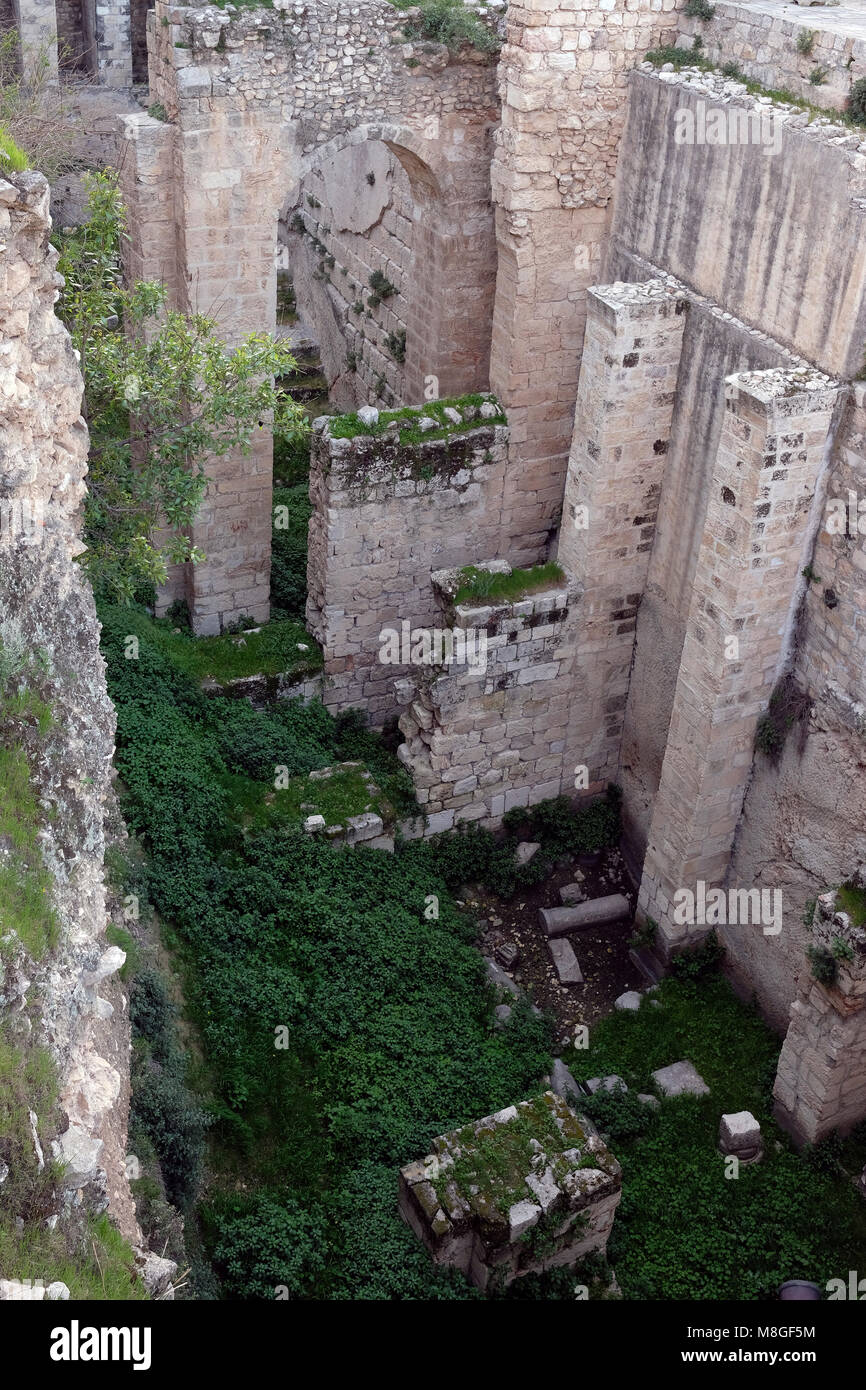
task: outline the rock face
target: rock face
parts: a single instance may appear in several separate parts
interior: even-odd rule
[[[25,173],[0,182],[0,239],[5,243],[0,288],[0,385],[4,446],[0,470],[0,640],[5,679],[0,695],[26,695],[51,710],[51,723],[11,718],[0,701],[3,742],[24,754],[39,817],[36,834],[56,923],[55,944],[34,958],[11,930],[11,918],[0,914],[0,1029],[20,1047],[47,1046],[59,1077],[60,1132],[51,1132],[45,1115],[34,1116],[41,1147],[68,1164],[64,1210],[83,1203],[100,1211],[114,1193],[127,1235],[137,1234],[124,1170],[125,1106],[117,1101],[128,1092],[128,1038],[123,1014],[99,994],[117,987],[111,977],[125,961],[123,952],[107,945],[103,879],[104,815],[109,797],[115,718],[106,690],[93,596],[73,558],[80,552],[80,508],[84,496],[88,434],[81,414],[82,380],[69,335],[55,315],[57,252],[49,245],[48,186],[41,174]]]
[[[506,1285],[524,1274],[574,1263],[590,1252],[604,1252],[621,1194],[621,1167],[589,1124],[570,1109],[564,1098],[549,1091],[537,1098],[505,1109],[434,1140],[434,1153],[400,1170],[400,1211],[437,1262],[460,1268],[475,1285],[485,1290],[492,1281]]]

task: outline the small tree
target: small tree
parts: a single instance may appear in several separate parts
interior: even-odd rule
[[[273,379],[292,370],[296,364],[287,344],[264,333],[253,333],[230,350],[218,339],[216,322],[205,316],[166,309],[166,287],[149,281],[123,286],[120,264],[121,239],[125,234],[124,212],[114,172],[89,175],[88,221],[62,239],[59,268],[66,282],[58,308],[78,352],[85,385],[84,410],[91,437],[83,564],[99,597],[128,603],[143,589],[165,583],[168,564],[204,559],[187,534],[205,492],[207,459],[237,449],[248,453],[255,430],[272,416],[275,435],[294,439],[309,428],[302,407],[278,390]]]

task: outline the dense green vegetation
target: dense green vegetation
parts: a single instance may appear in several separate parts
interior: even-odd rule
[[[550,1025],[521,1004],[501,1031],[492,1026],[493,997],[473,942],[474,928],[449,895],[463,884],[482,881],[506,896],[546,875],[555,859],[617,842],[617,794],[576,814],[567,797],[507,814],[504,840],[476,828],[398,846],[397,854],[335,848],[299,831],[300,804],[273,791],[273,767],[283,763],[294,777],[339,760],[361,761],[397,803],[404,772],[382,741],[352,718],[333,720],[320,705],[290,702],[261,713],[238,701],[205,697],[151,622],[141,623],[138,660],[124,655],[132,609],[105,609],[103,642],[119,723],[118,763],[128,824],[147,843],[148,859],[134,866],[136,891],[153,899],[183,976],[189,1016],[201,1054],[192,1066],[178,1045],[176,1010],[157,974],[144,967],[132,981],[131,1014],[135,1033],[133,1131],[159,1157],[166,1193],[190,1215],[198,1191],[198,1228],[213,1274],[199,1277],[199,1295],[235,1298],[476,1298],[459,1275],[436,1269],[396,1212],[397,1168],[427,1150],[434,1136],[536,1092],[549,1063]],[[863,1164],[865,1136],[799,1158],[773,1124],[770,1095],[779,1042],[716,974],[719,949],[710,941],[636,1015],[616,1013],[597,1026],[588,1052],[575,1052],[569,1063],[579,1077],[616,1072],[628,1082],[629,1095],[597,1096],[580,1105],[609,1138],[624,1171],[624,1194],[609,1253],[625,1298],[770,1298],[784,1278],[829,1279],[861,1264],[866,1228],[862,1204],[837,1160]],[[748,1108],[760,1119],[768,1148],[764,1160],[728,1180],[717,1146],[719,1115]],[[683,1057],[693,1061],[712,1089],[709,1098],[665,1101],[657,1113],[636,1101],[655,1068]],[[506,1298],[574,1298],[574,1271],[524,1279]],[[515,867],[514,845],[528,835],[543,846],[528,866]],[[602,1261],[592,1275],[593,1297],[610,1297]]]
[[[396,1213],[396,1167],[424,1151],[435,1134],[528,1094],[547,1067],[548,1025],[522,1007],[501,1032],[492,1028],[492,1001],[469,925],[450,900],[445,880],[477,867],[482,836],[458,837],[464,853],[440,873],[435,846],[412,844],[400,855],[332,848],[305,835],[275,811],[271,823],[244,826],[245,798],[253,785],[270,792],[276,763],[296,773],[360,755],[381,786],[392,789],[406,773],[376,738],[350,719],[334,722],[321,706],[290,703],[264,714],[228,699],[206,699],[148,627],[141,626],[138,660],[125,657],[130,609],[105,609],[103,645],[119,726],[117,759],[128,826],[145,837],[149,851],[146,891],[169,927],[185,971],[187,999],[205,1055],[200,1083],[207,1091],[214,1170],[205,1192],[202,1229],[228,1296],[274,1296],[273,1283],[285,1285],[295,1297],[449,1297],[466,1291],[459,1280],[431,1271],[426,1255]],[[202,1128],[183,1087],[185,1078],[159,1055],[165,1007],[156,985],[138,983],[132,1008],[137,1031],[148,1043],[149,1090],[137,1089],[133,1113],[169,1169],[169,1188],[179,1201],[188,1200],[197,1179]],[[439,919],[424,916],[430,893],[439,897]]]
[[[774,1299],[780,1282],[797,1277],[823,1283],[862,1265],[866,1246],[866,1211],[851,1182],[834,1161],[838,1146],[823,1146],[800,1158],[773,1122],[771,1093],[780,1045],[753,1009],[742,1004],[719,974],[694,972],[663,981],[656,998],[662,1007],[646,1002],[637,1014],[616,1013],[603,1020],[593,1032],[589,1051],[575,1052],[570,1064],[575,1077],[618,1074],[630,1088],[628,1094],[597,1095],[581,1106],[606,1135],[623,1168],[623,1195],[608,1253],[626,1299]],[[741,1166],[737,1179],[725,1177],[725,1161],[717,1147],[720,1114],[749,1109],[761,1123],[766,1155],[757,1165]],[[637,1092],[653,1091],[650,1072],[682,1057],[691,1060],[710,1088],[710,1096],[666,1099],[657,1113],[637,1100]],[[859,1168],[866,1159],[866,1126],[851,1142],[850,1162]]]

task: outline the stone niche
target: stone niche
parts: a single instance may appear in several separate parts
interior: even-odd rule
[[[457,1267],[479,1288],[505,1286],[525,1274],[573,1264],[588,1253],[604,1252],[621,1194],[621,1167],[590,1124],[551,1091],[513,1106],[434,1139],[434,1153],[401,1169],[399,1210],[437,1263]]]

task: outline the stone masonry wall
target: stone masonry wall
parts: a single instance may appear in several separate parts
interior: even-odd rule
[[[281,237],[288,245],[290,270],[298,307],[318,343],[322,368],[328,382],[330,403],[339,411],[368,403],[389,406],[406,402],[404,384],[407,325],[411,315],[413,288],[414,208],[410,180],[396,156],[381,142],[369,142],[341,151],[302,179],[298,201],[281,219]],[[373,296],[369,277],[378,271],[396,288],[379,303],[368,303]]]
[[[558,527],[572,431],[588,286],[599,282],[625,115],[628,72],[647,50],[673,37],[675,0],[598,0],[598,4],[569,6],[557,0],[529,0],[508,7],[507,40],[498,70],[502,110],[491,177],[496,216],[498,263],[490,383],[508,409],[511,428],[509,481],[500,551],[521,566],[541,559]]]
[[[573,587],[567,580],[515,601],[481,600],[454,602],[461,577],[452,569],[431,576],[440,604],[439,628],[467,636],[463,648],[456,637],[455,662],[431,667],[399,683],[407,707],[398,723],[406,738],[398,753],[412,774],[419,802],[428,818],[425,834],[434,834],[468,820],[496,827],[507,810],[554,797],[572,788],[572,778],[562,779],[569,713],[573,697],[571,679],[574,645]],[[511,567],[501,561],[477,567],[507,573]]]
[[[804,921],[811,900],[845,878],[852,864],[866,862],[866,629],[861,609],[862,579],[866,558],[861,524],[866,533],[866,510],[858,512],[859,501],[866,497],[866,386],[853,383],[838,427],[814,551],[810,559],[812,580],[807,586],[798,616],[793,673],[810,704],[790,732],[777,763],[757,754],[734,849],[730,874],[736,881],[782,890],[785,926],[777,939],[730,926],[723,934],[735,978],[757,995],[766,1014],[781,1030],[806,967],[804,951],[810,932]]]
[[[830,9],[807,7],[799,12],[792,7],[752,0],[746,5],[723,0],[713,6],[715,13],[709,21],[679,13],[677,44],[690,49],[697,35],[703,39],[702,54],[715,63],[736,62],[749,78],[770,89],[786,90],[819,106],[844,109],[852,83],[866,75],[866,27],[858,31],[852,26],[849,6],[841,18]],[[798,36],[805,32],[814,36],[807,54],[797,49]],[[823,80],[813,85],[808,78],[817,69],[823,70]]]
[[[814,537],[816,496],[820,499],[829,458],[828,439],[839,386],[818,372],[798,371],[742,373],[726,382],[726,416],[719,443],[660,784],[654,806],[638,904],[640,914],[659,923],[664,952],[695,935],[673,916],[677,889],[695,890],[698,880],[714,887],[724,881],[751,768],[757,720],[791,654],[796,609],[805,581],[800,575]]]
[[[378,724],[397,710],[394,679],[404,673],[409,662],[380,660],[383,628],[401,632],[435,625],[437,609],[429,578],[433,568],[471,563],[479,551],[491,553],[498,538],[507,435],[503,414],[492,398],[479,405],[458,406],[457,424],[437,416],[426,429],[424,408],[392,422],[384,414],[373,427],[350,423],[355,437],[338,438],[344,417],[324,417],[315,423],[311,455],[310,494],[313,506],[309,532],[307,619],[325,654],[325,703],[332,708],[360,707]],[[406,426],[420,429],[420,442],[400,441]]]
[[[832,375],[851,378],[862,369],[866,328],[866,137],[850,128],[792,107],[759,100],[730,78],[693,70],[657,72],[648,65],[630,78],[627,124],[621,150],[609,259],[615,265],[623,255],[635,255],[681,280],[685,285]],[[700,108],[719,111],[731,138],[722,143],[677,138],[686,114],[697,134]],[[751,129],[751,138],[739,138],[740,119],[750,115],[766,124]],[[833,237],[816,237],[815,227],[833,225]]]
[[[58,1069],[64,1128],[60,1134],[45,1133],[45,1116],[35,1118],[42,1146],[67,1164],[61,1218],[84,1203],[100,1211],[108,1203],[125,1233],[134,1239],[138,1232],[124,1170],[126,1098],[128,1094],[128,1028],[120,986],[110,978],[124,962],[123,952],[107,945],[103,863],[105,807],[109,798],[115,715],[107,695],[93,597],[74,558],[82,548],[79,535],[88,439],[81,411],[82,381],[69,336],[53,313],[57,296],[56,253],[49,245],[48,185],[40,175],[27,172],[0,183],[0,230],[5,247],[0,282],[0,405],[3,418],[4,451],[0,475],[0,633],[7,673],[4,695],[26,684],[50,706],[54,721],[44,733],[22,722],[19,738],[45,819],[38,831],[42,857],[53,881],[52,900],[59,927],[59,943],[38,961],[8,942],[0,968],[0,1021],[19,1045],[47,1045]]]
[[[853,925],[850,915],[842,910],[835,890],[818,898],[812,923],[811,944],[834,958],[833,947],[843,943],[848,956],[837,960],[835,981],[819,983],[808,969],[804,971],[799,996],[791,1006],[791,1021],[780,1057],[774,1090],[776,1118],[802,1143],[815,1143],[836,1129],[844,1134],[866,1117],[866,931]],[[853,880],[861,888],[865,877],[857,871]]]
[[[631,671],[637,614],[646,585],[663,477],[668,457],[687,301],[661,279],[596,287],[587,291],[587,322],[558,556],[582,591],[576,622],[576,655],[568,737],[569,759],[588,773],[588,789],[600,790],[617,778],[623,723]]]
[[[454,57],[443,47],[400,43],[407,16],[382,0],[363,8],[320,0],[283,9],[190,9],[159,1],[149,19],[150,96],[169,116],[164,133],[129,139],[124,185],[132,228],[146,228],[158,263],[174,259],[177,305],[213,315],[227,341],[275,326],[277,225],[280,213],[299,181],[316,165],[348,145],[381,140],[399,157],[412,183],[415,221],[414,313],[407,325],[405,393],[422,400],[425,378],[435,377],[439,396],[484,385],[493,293],[493,250],[490,224],[488,127],[496,117],[495,68],[489,56],[469,49]],[[227,454],[208,469],[213,482],[192,538],[209,557],[185,577],[194,629],[214,633],[245,612],[259,620],[268,618],[272,450],[264,432],[247,458]],[[149,254],[135,229],[132,253],[149,275]],[[158,228],[146,204],[160,187]],[[175,210],[173,231],[162,212],[172,203]]]

